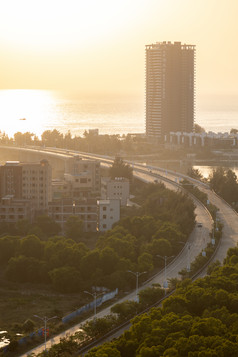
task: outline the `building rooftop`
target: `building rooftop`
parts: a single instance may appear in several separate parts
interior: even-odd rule
[[[5,165],[8,166],[14,166],[12,165],[16,166],[20,164],[20,161],[6,161]]]

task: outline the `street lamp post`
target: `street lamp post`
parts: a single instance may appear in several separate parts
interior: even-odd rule
[[[187,272],[190,272],[191,268],[191,265],[190,260],[191,262],[190,255],[190,244],[188,244],[187,260]]]
[[[165,264],[164,269],[164,281],[163,286],[165,290],[165,296],[166,294],[166,289],[168,288],[167,275],[167,258],[171,258],[175,256],[165,256],[155,255],[158,257],[164,259]]]
[[[215,219],[213,223],[212,236],[212,240],[211,240],[213,247],[215,244],[215,232],[217,232],[219,230],[217,226],[217,222],[220,220],[216,217],[216,213],[215,215]]]
[[[37,315],[34,315],[34,317],[38,318],[44,322],[44,329],[45,345],[45,352],[46,350],[46,333],[47,323],[48,321],[59,317],[57,316],[53,316],[55,317],[48,318],[45,316],[46,317],[41,317]]]
[[[146,271],[142,272],[134,272],[129,270],[126,272],[132,273],[135,277],[136,275],[136,299],[137,303],[139,301],[138,296],[138,284],[139,278],[141,275],[146,273]]]
[[[94,320],[96,320],[97,311],[96,310],[96,306],[97,296],[98,296],[104,293],[100,293],[98,295],[96,291],[92,293],[88,292],[89,291],[84,291],[84,293],[91,295],[94,299]]]
[[[188,242],[187,251],[187,266],[186,268],[187,272],[190,272],[191,268],[191,265],[190,260],[191,262],[190,255],[190,247],[191,247],[189,243]],[[187,242],[180,241],[177,243],[183,244],[185,247],[186,243]]]

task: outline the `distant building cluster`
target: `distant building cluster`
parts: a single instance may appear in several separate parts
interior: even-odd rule
[[[200,147],[223,148],[234,148],[238,146],[238,134],[220,133],[209,132],[199,133],[195,133],[171,132],[165,136],[165,144],[168,146],[175,146],[196,147]]]
[[[75,156],[66,160],[64,177],[62,180],[56,179],[52,180],[52,168],[46,159],[36,163],[24,163],[17,161],[9,161],[0,166],[0,221],[12,223],[22,219],[26,219],[32,222],[37,215],[47,214],[55,220],[61,227],[63,233],[69,216],[78,216],[82,221],[85,232],[105,231],[112,228],[112,225],[120,219],[120,207],[127,204],[129,197],[129,180],[122,178],[117,178],[113,180],[103,177],[101,186],[100,164],[98,161],[81,159],[80,157]]]

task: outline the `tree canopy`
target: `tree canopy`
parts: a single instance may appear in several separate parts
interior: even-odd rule
[[[0,251],[1,263],[5,269],[5,277],[9,280],[20,283],[25,282],[50,284],[55,290],[68,293],[73,292],[79,292],[94,286],[103,286],[109,289],[117,288],[126,290],[134,288],[135,282],[133,276],[128,277],[127,270],[147,272],[140,277],[140,282],[146,279],[153,270],[163,265],[163,261],[158,259],[155,255],[176,255],[181,248],[181,241],[185,242],[194,225],[194,206],[188,196],[169,191],[162,185],[154,184],[143,189],[140,194],[145,200],[140,209],[135,211],[133,215],[122,218],[113,228],[100,236],[94,249],[89,249],[79,241],[82,235],[82,221],[74,216],[70,217],[66,225],[67,237],[57,236],[59,228],[52,219],[46,216],[39,216],[33,226],[29,226],[23,221],[22,232],[39,229],[39,237],[35,234],[28,234],[24,236],[14,238],[10,236],[0,237]],[[23,273],[24,265],[28,273]]]
[[[114,161],[112,165],[109,169],[109,176],[113,179],[115,179],[117,177],[123,177],[132,180],[133,175],[133,171],[132,167],[128,164],[124,163],[125,162],[121,158],[117,156]]]
[[[166,356],[187,357],[210,357],[214,356],[233,357],[238,355],[238,346],[237,342],[238,330],[238,266],[236,258],[238,258],[238,247],[229,250],[224,265],[220,267],[216,266],[209,276],[199,279],[194,282],[190,280],[185,280],[178,284],[176,292],[171,296],[164,300],[162,308],[152,308],[148,313],[137,316],[132,320],[132,324],[129,330],[125,331],[118,339],[104,345],[92,349],[86,356],[103,356],[103,352],[106,347],[119,352],[118,356],[123,357],[162,357]],[[118,303],[112,311],[123,316],[126,310],[130,312],[133,307],[128,304],[121,306]],[[146,290],[140,294],[145,298],[149,299],[151,295]],[[225,279],[224,283],[221,282]]]
[[[225,169],[221,167],[218,167],[212,171],[212,173],[209,178],[210,183],[211,187],[215,192],[226,200],[226,201],[234,206],[234,208],[237,208],[238,200],[238,182],[236,174],[230,169]]]

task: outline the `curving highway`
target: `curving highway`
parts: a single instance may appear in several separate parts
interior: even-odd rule
[[[237,213],[223,200],[210,190],[208,186],[187,176],[155,167],[140,164],[136,163],[128,162],[133,168],[133,172],[136,177],[146,182],[154,182],[155,180],[163,182],[169,189],[178,190],[182,189],[179,184],[181,178],[185,178],[195,183],[202,190],[208,194],[210,202],[219,207],[219,212],[218,217],[224,226],[223,231],[223,235],[220,246],[213,260],[219,259],[221,262],[225,258],[227,250],[237,244],[238,240],[238,221]],[[197,221],[202,224],[200,227],[196,226],[189,238],[188,242],[184,247],[180,254],[167,266],[167,278],[171,278],[178,277],[178,272],[187,267],[190,262],[205,248],[210,239],[209,235],[212,225],[211,217],[206,209],[200,202],[196,200],[196,208],[195,212],[197,216]],[[48,155],[60,157],[63,159],[77,155],[90,159],[100,160],[103,165],[111,165],[114,160],[112,157],[96,155],[87,153],[83,153],[75,151],[52,148],[18,148],[18,150],[36,151]],[[50,348],[51,345],[59,342],[61,338],[73,333],[79,328],[78,324],[55,337],[47,342],[47,348]],[[163,286],[164,278],[164,270],[157,274],[149,281],[139,288],[142,289],[154,283],[159,283]],[[22,355],[22,357],[32,353],[38,354],[45,348],[43,344]],[[126,300],[136,300],[136,295],[135,291],[134,291],[116,303]],[[99,312],[96,316],[101,317],[110,313],[111,307],[107,307]]]

